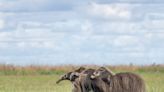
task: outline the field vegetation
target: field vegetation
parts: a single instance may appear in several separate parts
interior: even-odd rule
[[[36,66],[32,65],[28,66],[23,66],[5,65],[1,64],[0,67],[0,92],[71,92],[72,86],[70,82],[68,81],[64,81],[62,82],[58,85],[56,85],[56,81],[61,75],[65,73],[73,70],[78,68],[79,66],[68,65],[58,66]],[[108,67],[113,71],[116,72],[133,72],[139,74],[145,80],[147,89],[147,92],[164,92],[164,65],[158,65],[152,64],[154,65],[144,66],[126,65],[110,66],[105,66]],[[90,68],[96,68],[100,66],[92,65],[84,65],[85,67]]]

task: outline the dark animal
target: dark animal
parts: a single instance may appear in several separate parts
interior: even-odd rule
[[[81,84],[81,92],[104,92],[102,91],[106,90],[107,87],[105,82],[103,81],[99,78],[94,79],[90,78],[93,76],[91,75],[94,75],[95,70],[93,69],[87,69],[85,70],[80,73],[78,73],[78,76],[77,74],[79,81],[80,86]]]
[[[68,80],[72,82],[75,81],[76,77],[77,79],[76,73],[80,73],[86,69],[84,67],[80,67],[80,68],[74,71],[66,73],[67,74],[62,75],[58,81],[56,82],[57,84],[64,80]]]
[[[139,76],[133,73],[125,72],[127,73],[120,73],[114,74],[110,71],[103,67],[101,67],[95,71],[91,77],[93,80],[98,81],[96,80],[101,81],[101,80],[105,83],[101,83],[105,86],[104,87],[100,86],[102,85],[96,84],[94,88],[96,88],[100,89],[99,92],[145,92],[145,84],[142,78]]]
[[[95,69],[90,69],[80,68],[76,70],[68,73],[62,76],[57,82],[58,83],[63,80],[68,80],[72,82],[73,86],[73,91],[71,92],[92,92],[90,91],[95,92],[108,92],[109,86],[109,85],[105,83],[107,82],[104,82],[106,78],[105,77],[103,78],[96,78],[97,76],[95,75],[99,73],[100,72],[93,70]],[[108,71],[107,75],[110,74],[111,74],[113,73],[109,73]]]
[[[73,92],[90,92],[92,89],[92,83],[93,85],[91,78],[90,80],[91,74],[92,76],[95,70],[93,69],[86,69],[82,67],[72,72],[70,72],[62,76],[56,83],[58,83],[64,80],[68,80],[71,81],[74,86],[73,88]]]
[[[86,69],[84,67],[80,67],[80,68],[72,72],[67,73],[62,76],[61,77],[56,83],[58,84],[59,83],[64,80],[68,80],[72,82],[73,86],[72,92],[82,92],[82,90],[79,79],[77,75],[77,73],[80,73]]]
[[[92,85],[93,83],[91,79],[90,80],[91,74],[92,76],[95,70],[93,69],[87,69],[85,70],[78,74],[80,75],[78,75],[79,81],[81,86],[82,92],[90,92],[92,89]]]

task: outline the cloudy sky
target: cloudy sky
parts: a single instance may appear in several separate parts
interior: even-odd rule
[[[158,63],[156,64],[164,64],[164,0],[0,0],[0,63],[11,64],[23,65],[34,64],[47,64],[51,65],[64,64],[126,64],[132,63],[141,65],[146,64]]]

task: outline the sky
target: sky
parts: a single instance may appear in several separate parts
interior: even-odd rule
[[[158,64],[164,64],[164,0],[0,0],[0,63],[3,64],[26,65],[34,64],[38,65],[50,65],[73,64],[95,64],[102,65],[107,64],[111,65],[126,64],[146,65],[155,63]]]

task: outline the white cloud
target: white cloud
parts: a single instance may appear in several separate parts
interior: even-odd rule
[[[53,42],[49,42],[51,41],[47,42],[49,41],[45,42],[44,41],[43,46],[46,48],[55,48],[55,43]]]
[[[130,36],[126,35],[124,36],[125,35],[117,37],[114,41],[114,45],[120,47],[130,47],[128,46],[132,47],[130,46],[134,47],[140,45],[142,43],[140,39],[139,38],[135,36]]]
[[[107,19],[111,17],[124,18],[130,18],[131,17],[131,13],[127,6],[126,5],[116,4],[102,4],[92,3],[89,8],[89,10],[90,14],[97,15],[97,16],[107,18]]]
[[[65,21],[58,21],[51,24],[50,24],[54,31],[63,32],[61,31],[65,32],[69,32],[67,33],[72,32],[80,32],[81,30],[81,26],[83,22],[84,21],[76,20],[67,20]]]
[[[5,41],[11,39],[12,35],[13,32],[0,32],[0,41]]]
[[[6,0],[6,2],[1,2],[2,4],[0,6],[1,6],[0,11],[4,11],[17,12],[31,12],[35,11],[33,12],[38,11],[47,11],[62,10],[69,10],[72,6],[73,8],[73,4],[71,3],[75,3],[71,1],[67,1],[59,0],[61,1],[51,0],[9,0],[11,1]],[[63,7],[64,6],[66,7]]]
[[[163,41],[164,39],[164,33],[162,29],[162,32],[148,32],[143,36],[147,39],[150,40],[150,41],[154,39],[158,39],[159,41]]]
[[[27,22],[29,23],[25,23],[29,25],[28,26],[27,28],[22,25],[23,24],[18,24],[17,29],[15,30],[10,31],[6,32],[0,32],[0,42],[1,40],[0,44],[2,44],[3,48],[4,47],[8,45],[3,43],[4,42],[9,44],[11,48],[19,47],[24,49],[37,48],[47,48],[51,49],[49,48],[54,48],[56,47],[56,43],[60,42],[63,38],[65,35],[66,34],[61,32],[55,33],[57,32],[52,32],[51,28],[44,27],[42,28],[40,27],[40,23],[35,23]]]
[[[0,29],[3,29],[5,25],[5,21],[2,19],[0,19]]]
[[[4,4],[0,2],[0,7],[4,6],[2,5]]]
[[[141,34],[145,32],[145,30],[141,27],[143,27],[142,22],[115,22],[111,21],[113,22],[109,21],[111,22],[105,22],[95,25],[94,24],[94,28],[93,26],[95,32],[97,33],[104,34],[136,34],[134,35],[138,34]]]
[[[24,42],[21,42],[17,43],[17,46],[21,48],[23,48],[27,46],[28,45]]]
[[[146,23],[144,24],[145,28],[146,28],[150,30],[151,30],[154,29],[152,30],[156,29],[156,30],[160,29],[164,29],[164,25],[163,27],[164,23],[164,19],[154,20],[149,20],[151,19],[147,20],[143,23]]]
[[[25,42],[18,42],[17,45],[19,48],[27,49],[28,48],[41,48],[46,49],[44,48],[50,49],[54,49],[55,47],[55,43],[52,41],[46,41],[38,42],[40,41],[32,42],[27,42],[23,41]]]
[[[5,42],[1,42],[0,45],[0,49],[8,48],[10,45],[10,44],[6,42],[5,44]]]
[[[147,45],[149,48],[150,49],[154,49],[155,47],[155,49],[159,48],[163,48],[164,44],[164,32],[149,32],[144,35],[145,39],[145,41]]]
[[[82,34],[88,36],[92,34],[93,32],[93,26],[91,22],[89,21],[85,21],[85,22],[81,24],[81,26]]]

